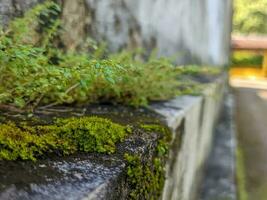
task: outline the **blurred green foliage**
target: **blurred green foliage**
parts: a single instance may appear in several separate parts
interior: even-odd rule
[[[131,51],[125,51],[115,54],[107,54],[105,45],[98,45],[89,39],[85,42],[87,46],[87,50],[72,51],[65,49],[63,44],[60,38],[60,34],[65,31],[61,24],[60,17],[61,10],[59,6],[52,1],[48,1],[37,6],[25,14],[24,17],[15,19],[6,29],[2,29],[0,33],[0,105],[18,108],[25,110],[32,110],[38,106],[51,106],[61,104],[75,104],[107,102],[119,103],[136,106],[143,106],[147,105],[149,101],[166,100],[182,93],[194,93],[198,86],[192,82],[179,79],[182,74],[190,73],[191,68],[180,70],[178,70],[167,58],[156,58],[152,55],[147,62],[143,62],[143,57],[142,51],[137,50]],[[195,71],[192,74],[196,73],[198,68],[200,74],[202,69],[198,67],[193,67]]]
[[[234,32],[238,33],[247,34],[267,34],[267,0],[235,0],[234,3],[234,17],[233,26]]]
[[[244,163],[245,163],[244,156],[243,152],[240,146],[238,146],[236,150],[236,170],[236,176],[237,186],[238,194],[237,192],[238,198],[240,200],[248,200],[248,195],[246,185],[247,187],[246,180],[246,175]]]
[[[257,67],[261,68],[262,67],[263,57],[262,55],[257,54],[249,52],[234,52],[232,55],[231,62],[231,66],[236,66],[245,67],[243,66]]]
[[[148,62],[144,62],[137,58],[139,52],[124,52],[114,55],[105,56],[101,47],[94,47],[95,51],[93,53],[81,52],[71,52],[58,48],[58,36],[62,30],[60,23],[59,16],[60,9],[55,3],[48,1],[47,3],[39,5],[30,11],[23,18],[15,19],[5,31],[1,30],[0,41],[0,103],[23,108],[32,108],[38,105],[51,105],[67,103],[84,103],[108,101],[133,105],[146,105],[149,100],[160,100],[169,98],[175,95],[179,84],[176,78],[175,68],[170,62],[165,59],[157,59],[151,58]]]

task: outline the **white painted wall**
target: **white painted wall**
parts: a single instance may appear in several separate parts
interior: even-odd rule
[[[79,2],[86,2],[89,17],[86,23],[88,36],[101,40],[107,40],[111,50],[116,51],[122,48],[143,47],[150,49],[156,47],[159,51],[159,55],[164,56],[174,56],[178,63],[182,64],[187,63],[201,63],[219,65],[225,65],[228,61],[231,26],[232,0],[79,0]],[[38,2],[42,2],[44,0],[0,0],[0,20],[2,24],[6,24],[10,18],[16,16]],[[84,29],[76,31],[85,22],[80,22],[73,31],[80,32]],[[63,3],[67,0],[56,0]],[[82,35],[79,39],[84,37]],[[85,5],[80,3],[81,6]]]
[[[218,65],[222,65],[226,64],[228,60],[230,39],[232,4],[231,0],[139,0],[86,0],[88,7],[93,8],[95,13],[93,28],[97,37],[107,39],[111,45],[111,49],[115,51],[128,44],[130,40],[134,40],[129,35],[130,29],[134,30],[134,36],[135,43],[148,47],[153,47],[152,41],[156,41],[156,46],[159,50],[159,55],[172,56],[176,56],[179,63],[199,62]],[[116,29],[115,23],[119,24]]]

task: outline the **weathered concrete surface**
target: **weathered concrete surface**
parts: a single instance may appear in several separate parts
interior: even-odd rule
[[[246,190],[248,194],[248,199],[252,199],[265,200],[267,197],[267,158],[266,154],[267,150],[267,139],[266,141],[267,127],[266,119],[267,117],[267,109],[266,90],[251,89],[243,88],[234,88],[233,92],[235,99],[235,117],[238,141],[238,145],[243,154],[244,160],[244,165]]]
[[[235,128],[233,122],[233,98],[228,94],[225,99],[219,119],[218,123],[215,128],[212,150],[207,163],[206,164],[201,183],[199,193],[199,199],[204,200],[237,200],[235,178],[235,153],[236,147]]]
[[[155,151],[158,135],[151,133],[145,133],[137,130],[122,143],[117,145],[117,152],[111,155],[99,154],[80,154],[59,158],[52,155],[48,158],[36,162],[28,161],[0,161],[0,200],[17,200],[15,199],[39,200],[47,199],[52,200],[76,200],[89,199],[100,200],[109,199],[113,200],[122,199],[127,199],[130,191],[126,176],[127,172],[126,162],[124,158],[124,153],[139,155],[145,162],[150,162]],[[150,114],[142,110],[137,110],[133,111],[126,108],[116,109],[109,106],[95,106],[91,108],[89,106],[86,114],[97,115],[116,118],[117,122],[128,123],[144,122],[154,121],[153,116],[158,116],[155,114]],[[80,113],[76,109],[75,114]],[[125,121],[125,116],[128,116]]]
[[[123,158],[124,152],[136,152],[144,157],[150,158],[155,148],[156,135],[152,134],[146,134],[146,136],[134,135],[118,146],[119,150],[116,154],[108,155],[93,154],[75,155],[68,158],[54,158],[47,160],[37,161],[36,163],[26,162],[0,162],[0,199],[52,199],[118,199],[125,199],[129,193],[129,189],[126,179],[126,164]],[[136,122],[141,123],[158,120],[166,124],[172,131],[173,137],[169,156],[166,167],[166,179],[162,199],[167,200],[191,200],[195,198],[198,181],[205,160],[211,145],[213,129],[218,111],[221,104],[221,99],[225,85],[225,77],[220,77],[213,83],[208,84],[204,96],[182,96],[166,102],[156,103],[150,106],[150,111],[143,109],[128,109],[118,107],[106,106],[93,106],[77,111],[72,112],[72,115],[90,114],[109,117],[118,122],[126,124]]]
[[[201,175],[202,168],[210,150],[212,139],[213,128],[220,108],[221,102],[225,87],[225,76],[224,78],[219,79],[214,83],[207,86],[203,97],[195,97],[189,96],[179,97],[173,100],[160,105],[153,105],[153,108],[159,113],[164,116],[167,124],[173,131],[173,144],[169,162],[167,164],[167,169],[165,185],[163,195],[163,199],[170,200],[190,200],[195,198],[196,192],[198,185],[198,181]]]
[[[0,0],[0,21],[1,25],[5,25],[14,17],[21,16],[25,11],[38,3],[45,1],[43,0]]]
[[[197,0],[133,0],[78,0],[74,1],[70,0],[58,0],[63,6],[62,18],[66,31],[63,36],[66,45],[72,49],[80,46],[88,36],[101,41],[106,41],[112,51],[117,51],[123,48],[130,48],[143,47],[147,49],[158,48],[160,56],[174,56],[178,63],[184,64],[189,63],[201,63],[219,65],[225,65],[228,61],[230,46],[232,0],[202,0],[201,2]],[[37,2],[43,0],[0,0],[0,11],[1,21],[5,24],[9,21],[11,17],[20,15],[24,11]]]
[[[64,25],[64,29],[68,31],[63,32],[61,36],[65,44],[68,48],[69,50],[73,50],[83,44],[86,39],[88,33],[86,27],[86,26],[90,26],[89,25],[92,20],[90,10],[88,10],[84,0],[64,0],[62,6],[62,22]]]
[[[181,0],[137,0],[133,1],[129,0],[86,0],[88,6],[94,10],[94,20],[92,25],[98,37],[107,39],[113,50],[117,50],[128,45],[129,46],[142,45],[146,47],[155,47],[159,49],[159,54],[165,56],[175,56],[180,63],[193,62],[202,62],[212,64],[222,65],[228,62],[228,57],[230,46],[231,18],[231,9],[232,4],[231,0],[222,1],[218,0],[203,0],[205,1],[189,0],[185,1]]]
[[[97,193],[97,189],[101,188],[102,190],[101,196],[97,196],[98,197],[93,199],[102,199],[100,197],[108,194],[102,192],[113,191],[117,189],[120,176],[120,174],[125,166],[125,164],[119,160],[110,160],[109,158],[97,157],[88,155],[84,156],[66,158],[61,160],[57,160],[41,161],[36,163],[24,162],[18,162],[14,163],[10,162],[6,163],[0,162],[0,173],[1,177],[0,190],[0,200],[23,199],[41,200],[46,199],[64,199],[79,200],[84,198],[87,196],[89,200],[90,194]],[[116,193],[112,192],[109,195],[111,199],[116,199]]]

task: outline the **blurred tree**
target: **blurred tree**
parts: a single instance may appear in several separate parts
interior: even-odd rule
[[[267,0],[235,0],[234,11],[234,16],[233,29],[235,33],[250,34],[267,34]]]

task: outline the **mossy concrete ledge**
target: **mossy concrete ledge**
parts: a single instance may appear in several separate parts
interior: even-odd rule
[[[6,157],[12,155],[15,161],[0,160],[0,199],[32,199],[36,200],[43,199],[71,199],[75,200],[90,199],[143,199],[188,200],[194,199],[200,174],[211,146],[213,129],[220,109],[226,84],[226,76],[221,76],[211,83],[207,84],[203,96],[181,96],[169,101],[151,104],[147,109],[137,109],[106,105],[87,106],[87,107],[71,109],[68,113],[64,113],[64,118],[79,116],[81,122],[88,120],[96,120],[104,123],[103,127],[118,127],[123,135],[116,139],[116,134],[112,132],[113,140],[103,139],[96,134],[98,127],[94,122],[90,122],[94,128],[89,135],[83,134],[87,129],[86,123],[78,125],[67,119],[59,119],[57,127],[52,127],[50,116],[59,118],[63,115],[59,113],[63,108],[56,108],[49,113],[43,114],[41,110],[33,124],[46,121],[47,125],[39,125],[34,128],[25,127],[25,123],[19,126],[19,130],[23,132],[39,131],[46,130],[49,134],[42,137],[47,138],[53,138],[52,143],[53,151],[48,151],[43,145],[48,139],[40,140],[38,145],[42,146],[45,152],[36,150],[34,144],[28,136],[24,138],[32,148],[31,155],[17,153],[7,148],[8,142],[0,145],[1,149],[5,148]],[[62,138],[66,137],[72,148],[60,142]],[[96,142],[92,145],[98,148],[91,148],[91,144],[83,142],[88,138]],[[78,142],[73,138],[79,137],[84,138]],[[50,129],[57,131],[57,138],[53,137],[55,132]],[[70,131],[69,127],[77,127]],[[11,136],[17,138],[16,134]]]

